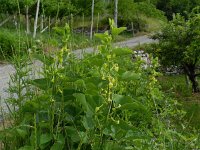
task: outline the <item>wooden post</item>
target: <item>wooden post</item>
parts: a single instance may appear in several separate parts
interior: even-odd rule
[[[43,13],[40,18],[40,30],[41,32],[44,28],[44,18]]]
[[[118,21],[118,0],[115,0],[115,4],[114,17],[115,26],[117,27]]]
[[[93,27],[94,13],[94,0],[92,0],[92,6],[91,19],[91,23],[90,36],[91,41],[93,37]]]
[[[29,34],[30,34],[30,28],[29,15],[29,8],[27,4],[26,9],[26,33]]]
[[[85,22],[84,14],[83,12],[82,21],[82,37],[84,34],[84,29],[85,23],[84,20]]]
[[[134,29],[133,22],[131,22],[132,32],[133,38],[134,36]]]
[[[190,82],[187,75],[185,74],[186,87],[189,92]]]
[[[97,24],[97,28],[96,32],[98,33],[99,23],[99,14],[98,12]]]
[[[36,14],[34,23],[34,27],[33,38],[36,38],[37,27],[38,19],[39,10],[40,4],[40,0],[38,0],[37,3]]]

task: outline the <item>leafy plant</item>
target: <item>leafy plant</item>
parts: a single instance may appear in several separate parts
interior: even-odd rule
[[[71,150],[76,149],[164,149],[187,149],[199,147],[196,135],[186,135],[179,132],[173,122],[174,118],[182,118],[183,114],[177,107],[177,102],[167,97],[159,90],[156,78],[158,74],[155,70],[158,64],[156,59],[152,60],[152,66],[144,70],[142,67],[143,61],[139,59],[135,61],[131,60],[132,50],[125,48],[112,47],[112,39],[125,28],[117,28],[113,26],[113,20],[109,20],[112,30],[110,35],[108,31],[103,34],[96,34],[95,36],[100,39],[102,44],[98,46],[98,52],[93,54],[84,54],[84,59],[79,59],[73,54],[69,48],[70,46],[68,42],[71,38],[68,25],[65,26],[63,34],[63,48],[54,55],[42,54],[36,54],[32,55],[33,58],[39,60],[43,65],[40,78],[19,82],[20,86],[25,87],[30,86],[31,88],[24,93],[30,93],[28,98],[26,97],[16,98],[16,101],[23,102],[17,105],[13,102],[10,103],[20,107],[15,111],[17,119],[11,127],[1,131],[1,138],[4,144],[5,149],[35,149],[42,150],[49,149],[54,150],[67,149]]]

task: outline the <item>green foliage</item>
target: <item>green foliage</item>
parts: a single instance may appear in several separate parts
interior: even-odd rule
[[[27,51],[28,48],[32,46],[31,45],[30,41],[28,37],[27,38],[22,36],[19,39],[19,35],[15,32],[10,31],[6,29],[1,29],[0,32],[0,55],[1,53],[0,59],[4,59],[12,56],[18,52],[21,54]],[[19,50],[20,48],[20,52]]]
[[[187,120],[189,125],[187,129],[188,131],[193,130],[194,127],[197,131],[198,130],[200,129],[199,123],[200,121],[199,110],[200,112],[199,106],[200,108],[199,99],[200,94],[192,94],[190,86],[186,84],[185,76],[183,75],[166,75],[158,78],[158,80],[162,88],[162,92],[163,90],[166,94],[176,98],[182,105],[184,110],[185,110],[186,114],[184,117],[184,120]],[[190,126],[192,127],[189,127]]]
[[[70,16],[71,13],[77,13],[79,10],[79,8],[74,6],[70,0],[61,1],[55,0],[46,0],[42,2],[43,8],[43,13],[48,16],[55,17],[63,18],[65,16]]]
[[[190,101],[186,102],[183,102],[184,109],[185,109],[187,113],[185,117],[188,121],[190,126],[191,126],[197,129],[197,130],[200,129],[200,119],[199,115],[200,111],[200,104],[198,102],[194,101]],[[195,97],[198,99],[199,97],[200,96]]]
[[[195,9],[195,7],[200,5],[200,1],[198,0],[192,0],[194,1],[188,0],[170,0],[166,1],[162,0],[158,0],[156,5],[158,9],[159,9],[166,13],[165,14],[169,20],[172,20],[173,18],[173,14],[177,13],[181,13],[179,14],[186,16],[188,15],[186,14],[191,12],[194,7]]]
[[[143,13],[144,14],[148,17],[157,18],[161,20],[165,20],[164,13],[156,8],[155,5],[154,5],[150,3],[144,2],[139,2],[141,3],[136,3],[137,10],[139,13]]]
[[[1,3],[0,8],[0,13],[4,13],[7,12],[11,14],[14,14],[17,10],[18,6],[17,8],[17,1],[11,0],[1,0],[0,3]]]
[[[106,32],[103,34],[96,34],[96,37],[100,39],[101,43],[98,47],[98,52],[93,54],[85,54],[83,59],[79,59],[74,56],[69,48],[68,35],[63,36],[63,48],[52,56],[46,55],[34,55],[33,57],[43,63],[43,67],[40,79],[31,79],[28,75],[24,79],[21,72],[28,66],[16,66],[18,73],[13,83],[18,85],[13,89],[17,88],[15,101],[11,101],[11,104],[18,109],[13,112],[14,116],[14,123],[11,127],[0,132],[1,137],[6,149],[32,148],[37,149],[68,149],[72,150],[77,149],[91,149],[95,150],[100,149],[170,149],[190,149],[199,148],[197,135],[188,135],[179,133],[173,122],[174,118],[183,118],[183,113],[177,108],[178,102],[167,97],[159,90],[156,78],[158,74],[155,70],[157,66],[157,59],[152,60],[152,66],[145,70],[141,68],[144,61],[138,60],[132,62],[131,57],[130,50],[126,49],[113,47],[111,43],[115,34],[120,33],[123,29],[112,26],[112,20],[110,20],[113,36]],[[62,33],[70,33],[67,25]],[[19,59],[21,63],[26,64],[27,60]],[[18,134],[11,131],[18,129]]]
[[[153,18],[158,18],[161,20],[166,20],[164,15],[160,10],[156,9],[155,5],[152,4],[144,1],[145,2],[139,2],[137,1],[135,2],[131,0],[120,0],[119,3],[119,10],[118,8],[119,14],[119,18],[118,16],[119,24],[120,26],[124,26],[131,25],[131,22],[133,22],[134,28],[136,30],[143,31],[146,29],[146,25],[147,23],[144,18],[140,17],[143,16],[141,15]]]
[[[13,36],[11,32],[10,34],[7,30],[7,32],[3,31],[5,32],[0,32],[0,36],[1,44],[0,42],[1,46],[0,44],[1,50],[4,54],[5,52],[5,55],[9,56],[9,55],[13,54],[14,49],[13,47],[17,46],[17,42],[14,34]]]
[[[189,19],[185,21],[185,18],[179,14],[174,15],[174,16],[173,20],[168,23],[162,30],[162,31],[153,37],[159,40],[159,44],[152,52],[158,56],[161,62],[165,65],[173,65],[182,66],[185,72],[188,76],[192,83],[194,93],[195,92],[199,92],[198,83],[196,80],[197,73],[196,72],[196,68],[199,63],[200,59],[200,47],[199,43],[200,27],[200,14],[197,14],[191,13]]]
[[[188,85],[187,87],[186,80],[186,76],[182,75],[164,75],[160,77],[159,76],[158,80],[162,88],[162,92],[163,91],[171,96],[176,98],[177,99],[187,101],[189,100],[186,98],[192,96],[191,87]]]

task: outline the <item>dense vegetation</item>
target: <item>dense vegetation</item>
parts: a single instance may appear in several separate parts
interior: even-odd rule
[[[2,42],[0,44],[1,50],[1,54],[6,56],[10,56],[11,46],[14,53],[19,47],[19,43],[27,49],[32,49],[34,45],[35,38],[39,39],[43,43],[48,43],[48,47],[55,47],[59,46],[58,36],[55,37],[54,27],[64,26],[66,22],[70,25],[71,31],[74,37],[73,50],[81,47],[87,46],[95,41],[87,41],[88,35],[92,35],[96,32],[103,32],[109,29],[108,18],[113,18],[114,6],[114,1],[99,1],[95,0],[94,7],[94,12],[93,27],[91,27],[91,8],[92,2],[88,0],[79,0],[75,1],[67,0],[63,1],[53,0],[42,0],[44,1],[26,0],[27,1],[21,0],[17,1],[13,0],[1,0],[0,11],[0,30],[2,33],[0,36]],[[126,38],[126,35],[131,36],[140,31],[150,31],[157,30],[162,22],[166,21],[166,20],[162,12],[156,9],[155,5],[144,2],[134,2],[131,0],[126,0],[124,1],[120,0],[118,7],[118,26],[126,26],[128,30],[124,32]],[[3,40],[5,34],[7,35],[6,39],[8,39],[7,41]],[[22,34],[20,38],[13,38],[14,37],[19,37],[19,33]],[[80,38],[79,42],[76,42],[76,38]],[[22,36],[25,39],[20,40]],[[33,36],[34,40],[31,40]],[[29,40],[25,40],[26,37]],[[40,49],[44,49],[41,46]]]
[[[123,28],[115,28],[113,20],[110,20],[111,28],[111,35],[106,32],[103,34],[96,34],[96,37],[100,38],[103,44],[99,46],[99,53],[86,55],[81,60],[74,57],[68,48],[68,41],[70,38],[69,26],[67,24],[63,32],[63,48],[53,57],[50,55],[34,54],[32,57],[40,61],[44,64],[41,73],[42,77],[38,79],[29,78],[28,74],[31,70],[26,64],[29,59],[16,59],[15,66],[18,71],[16,75],[14,75],[10,89],[16,96],[8,99],[14,110],[10,119],[14,122],[14,126],[2,131],[1,134],[5,149],[105,149],[170,149],[174,148],[179,149],[187,149],[199,147],[195,134],[193,135],[182,128],[181,123],[183,113],[179,110],[177,101],[165,96],[159,89],[156,77],[159,74],[155,70],[158,64],[156,59],[152,61],[152,66],[146,70],[142,68],[143,62],[140,60],[133,61],[129,58],[133,51],[125,48],[113,48],[111,42],[113,36],[123,31]],[[17,66],[20,62],[24,67]],[[188,139],[190,144],[184,144]],[[175,124],[177,121],[180,126]],[[26,91],[25,95],[23,91]],[[182,133],[179,133],[180,129]]]
[[[167,25],[163,28],[161,32],[154,36],[154,38],[159,39],[160,43],[159,41],[158,49],[154,49],[153,52],[159,57],[161,62],[166,65],[176,65],[182,67],[185,73],[188,77],[192,83],[193,90],[194,92],[198,92],[200,91],[197,80],[196,80],[199,75],[197,68],[199,66],[200,60],[200,47],[199,43],[200,19],[199,13],[196,13],[196,10],[200,10],[198,6],[197,8],[193,9],[193,11],[189,16],[187,20],[182,16],[179,14],[175,15],[172,21]]]
[[[199,98],[198,73],[200,54],[199,43],[200,31],[200,24],[199,1],[184,0],[183,6],[178,0],[171,0],[167,1],[159,0],[67,0],[0,0],[0,42],[1,60],[5,59],[11,63],[16,71],[11,77],[8,90],[9,98],[5,100],[9,113],[1,111],[0,134],[0,149],[11,150],[60,150],[64,149],[75,150],[112,150],[131,149],[148,150],[173,149],[180,150],[184,149],[191,150],[200,148],[199,121]],[[160,41],[154,44],[136,47],[149,53],[150,64],[146,64],[140,57],[133,57],[133,49],[114,47],[112,43],[126,35],[133,36],[139,32],[153,32],[159,31],[153,36]],[[84,53],[78,54],[73,50],[94,45],[97,50],[93,53]],[[179,75],[166,75],[162,70],[170,67],[176,67],[181,70]],[[187,75],[192,84],[186,81],[184,75]],[[114,20],[107,18],[115,18]]]

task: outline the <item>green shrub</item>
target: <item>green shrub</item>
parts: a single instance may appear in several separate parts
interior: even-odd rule
[[[154,5],[150,3],[144,2],[138,2],[140,3],[136,3],[136,7],[138,12],[141,13],[145,14],[147,17],[157,18],[162,20],[166,20],[166,17],[165,17],[163,12],[157,9],[156,9],[155,5]]]
[[[23,54],[28,48],[29,46],[30,48],[30,42],[29,38],[27,41],[26,35],[20,35],[20,38],[16,31],[10,31],[6,29],[1,29],[0,32],[0,59],[2,59],[13,56],[16,52],[20,52],[18,53]]]
[[[12,55],[13,51],[15,51],[17,43],[17,37],[16,37],[12,34],[9,32],[5,30],[4,30],[0,32],[0,43],[1,53],[6,56],[8,56]]]

